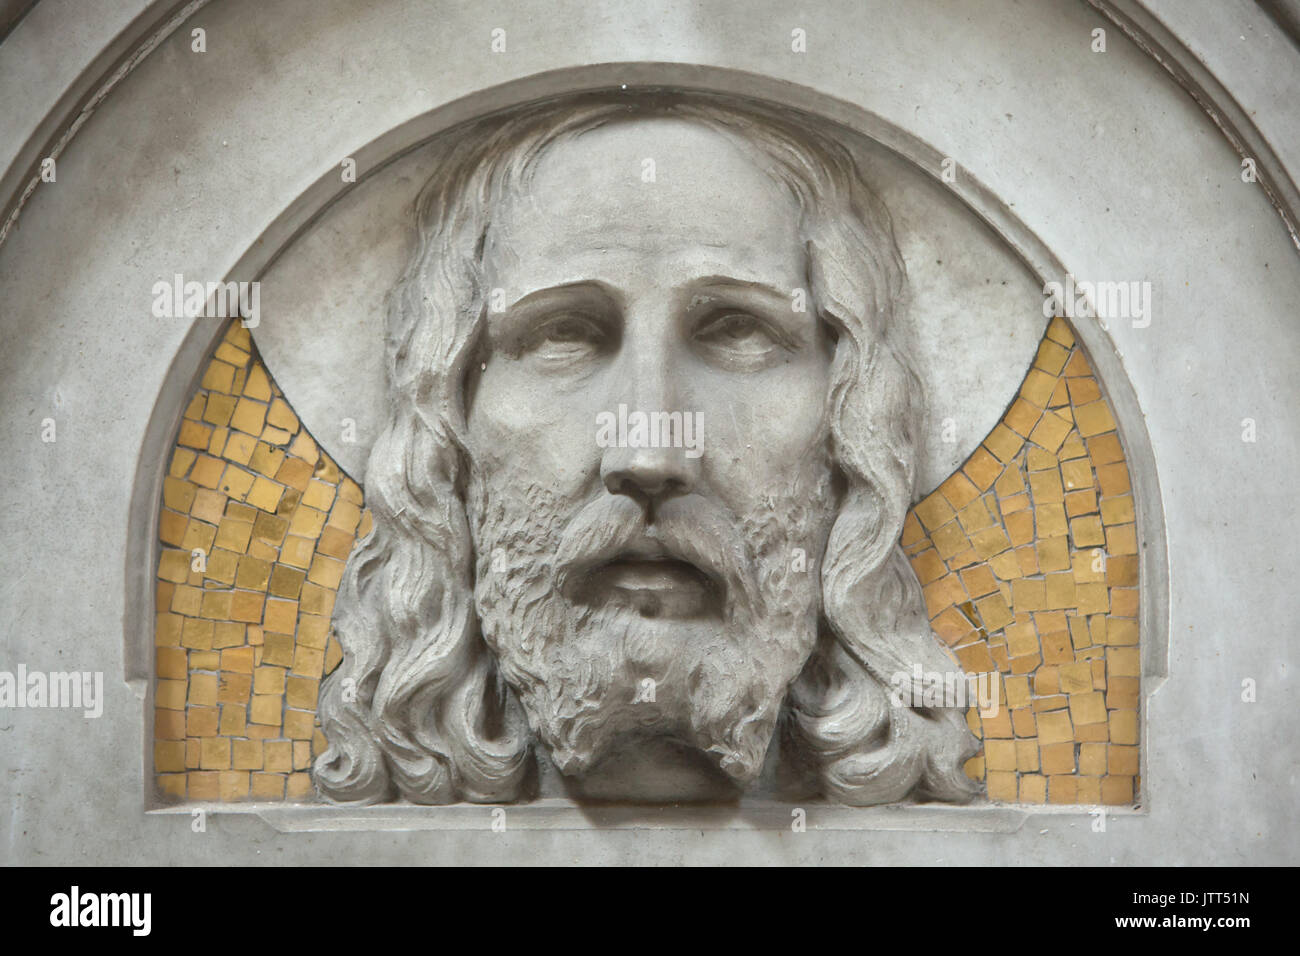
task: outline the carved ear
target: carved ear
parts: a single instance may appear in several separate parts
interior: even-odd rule
[[[910,510],[900,542],[921,584],[930,625],[969,673],[999,673],[1002,701],[997,715],[983,718],[972,708],[967,723],[986,739],[1012,739],[1061,763],[1046,772],[1065,790],[1075,782],[1074,742],[1085,741],[1137,744],[1138,549],[1134,506],[1124,453],[1111,411],[1086,357],[1065,319],[1051,321],[1031,368],[1001,420],[957,471]],[[1016,790],[1015,774],[989,773],[990,796],[996,799],[1027,799]],[[1116,792],[1133,786],[1134,768],[1112,784]],[[976,760],[967,769],[982,778],[986,764]]]

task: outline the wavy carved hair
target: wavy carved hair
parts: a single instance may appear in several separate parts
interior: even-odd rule
[[[916,441],[924,416],[921,384],[911,368],[908,329],[895,313],[904,291],[904,268],[886,209],[864,184],[849,153],[832,139],[768,109],[698,94],[623,95],[580,97],[479,122],[451,137],[418,203],[418,243],[390,300],[386,347],[391,418],[373,446],[366,476],[366,497],[374,528],[349,557],[332,621],[344,652],[343,662],[324,684],[319,712],[329,747],[315,762],[315,783],[327,800],[367,804],[400,795],[416,803],[503,802],[526,796],[533,760],[527,726],[479,632],[473,605],[473,551],[463,498],[466,474],[464,383],[487,311],[479,261],[492,212],[509,196],[526,190],[537,159],[550,146],[619,121],[671,117],[701,124],[740,145],[799,200],[807,252],[810,299],[837,335],[826,411],[831,457],[843,479],[843,494],[822,565],[823,631],[808,665],[791,686],[781,727],[790,753],[815,775],[827,799],[859,806],[916,797],[964,801],[977,790],[961,769],[976,747],[959,710],[892,707],[886,687],[894,673],[956,670],[928,626],[918,583],[897,543],[914,490]]]

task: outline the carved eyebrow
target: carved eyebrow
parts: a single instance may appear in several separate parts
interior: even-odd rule
[[[610,287],[598,280],[580,280],[556,285],[530,291],[507,305],[502,314],[524,314],[551,304],[560,304],[574,300],[587,301],[599,306],[612,306],[617,304],[618,298]]]
[[[486,318],[486,347],[492,350],[500,349],[507,354],[515,353],[537,322],[546,318],[549,312],[566,310],[588,312],[596,316],[607,317],[617,311],[619,299],[607,285],[597,280],[580,280],[532,290],[497,311],[488,308]]]
[[[788,340],[787,347],[804,345],[816,323],[816,315],[810,307],[804,314],[794,309],[793,297],[794,289],[781,289],[759,281],[747,280],[729,276],[710,276],[696,281],[691,310],[695,310],[697,297],[717,291],[729,304],[742,308],[761,309],[761,315],[777,323]]]
[[[759,296],[772,300],[771,305],[779,303],[787,309],[791,306],[794,289],[781,289],[759,281],[741,279],[730,276],[718,275],[701,278],[692,283],[695,292],[707,292],[714,290],[732,293],[743,293],[747,296]]]

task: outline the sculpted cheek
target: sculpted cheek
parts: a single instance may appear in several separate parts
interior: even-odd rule
[[[828,376],[813,368],[805,368],[772,384],[761,383],[733,393],[729,402],[713,402],[705,407],[705,452],[703,464],[710,485],[739,514],[749,513],[761,505],[761,499],[774,488],[791,488],[804,481],[818,452],[824,445],[824,410]]]
[[[486,377],[468,424],[469,450],[479,468],[498,477],[500,481],[517,485],[542,481],[557,494],[574,495],[588,482],[597,467],[594,416],[544,390],[512,387],[507,372],[489,381]]]

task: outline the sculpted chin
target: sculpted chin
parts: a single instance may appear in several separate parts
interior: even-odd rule
[[[977,748],[959,708],[910,708],[890,703],[892,674],[957,670],[929,628],[918,584],[897,543],[912,498],[924,398],[911,366],[908,326],[897,313],[906,278],[888,216],[840,145],[780,114],[701,97],[624,96],[541,107],[475,125],[447,147],[419,202],[417,246],[390,303],[386,345],[390,418],[373,448],[364,485],[374,527],[349,558],[333,617],[345,660],[324,684],[320,712],[329,747],[313,768],[318,790],[331,802],[511,802],[541,795],[659,801],[730,798],[748,792],[863,805],[913,799],[968,800],[978,789],[961,768]],[[696,424],[696,446],[685,447],[666,424],[660,442],[598,440],[598,423],[628,411]]]

